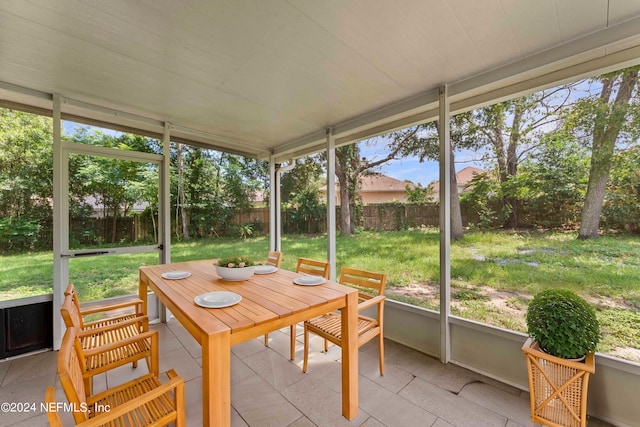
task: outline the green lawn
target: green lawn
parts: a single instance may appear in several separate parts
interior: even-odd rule
[[[563,287],[575,290],[596,305],[604,334],[599,351],[640,361],[640,237],[629,235],[613,235],[594,240],[578,241],[573,233],[529,233],[471,232],[462,241],[451,244],[452,313],[494,325],[524,332],[524,315],[528,301],[533,293],[549,287]],[[351,266],[388,273],[389,297],[433,309],[438,309],[439,255],[439,238],[437,230],[413,230],[393,232],[367,232],[337,239],[337,266]],[[70,259],[70,280],[77,288],[82,300],[96,299],[137,292],[138,266],[157,264],[157,256],[152,254]],[[52,292],[52,252],[0,256],[0,300]],[[268,250],[268,238],[258,237],[245,240],[225,239],[172,243],[172,258],[173,262],[241,255],[263,260]],[[283,268],[294,269],[298,257],[326,258],[326,237],[284,236],[283,241]]]

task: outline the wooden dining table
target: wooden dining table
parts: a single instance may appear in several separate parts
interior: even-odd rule
[[[342,414],[346,419],[352,420],[358,414],[358,399],[357,290],[329,280],[318,286],[303,286],[293,283],[301,274],[281,269],[269,274],[255,274],[246,281],[235,282],[222,280],[216,273],[213,259],[141,267],[139,273],[139,293],[146,315],[148,291],[153,291],[157,297],[200,344],[202,348],[202,393],[204,426],[229,426],[231,413],[230,384],[231,346],[287,326],[296,324],[334,310],[341,310],[342,322]],[[219,291],[232,292],[242,297],[238,303],[224,308],[205,308],[195,303],[196,296]],[[188,277],[177,279],[164,279],[177,272],[189,273]]]

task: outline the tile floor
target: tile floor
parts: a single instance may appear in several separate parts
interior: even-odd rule
[[[499,426],[503,427],[530,426],[528,394],[509,386],[453,365],[444,366],[435,359],[387,340],[385,374],[382,378],[378,370],[377,347],[374,341],[361,349],[359,360],[359,415],[350,422],[341,416],[341,388],[340,349],[332,346],[327,353],[321,353],[322,341],[316,337],[311,343],[309,368],[306,374],[301,373],[302,343],[299,336],[298,350],[295,362],[289,362],[289,327],[270,335],[270,346],[265,348],[262,337],[233,347],[231,381],[232,391],[232,426],[365,426],[430,426],[434,427]],[[53,384],[57,387],[57,401],[67,402],[56,378],[57,351],[42,353],[0,362],[0,402],[14,402],[35,403],[36,408],[21,412],[0,412],[0,426],[47,426],[46,416],[40,410],[46,387]],[[152,325],[160,335],[160,372],[173,367],[186,382],[187,426],[201,426],[201,353],[199,345],[175,319],[165,324]],[[97,377],[94,382],[95,392],[117,384],[135,375],[147,372],[143,362],[136,370],[126,366]],[[599,420],[589,419],[589,427],[609,426]],[[73,425],[72,416],[63,413],[64,425]]]

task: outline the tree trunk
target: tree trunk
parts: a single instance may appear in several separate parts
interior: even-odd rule
[[[115,243],[116,241],[117,218],[118,212],[118,208],[114,205],[113,213],[111,239],[111,243]]]
[[[523,112],[523,108],[520,103],[516,103],[506,155],[507,179],[509,179],[517,176],[517,166],[518,162],[517,155],[517,149],[520,139],[520,128]],[[519,219],[521,208],[520,200],[517,197],[509,196],[505,199],[511,208],[509,216],[506,222],[507,227],[517,228],[519,225]]]
[[[464,237],[464,232],[461,214],[460,200],[457,185],[457,178],[456,176],[453,147],[451,145],[450,152],[450,205],[451,227],[451,240],[458,240]]]
[[[341,231],[343,235],[351,235],[351,203],[348,185],[348,179],[346,173],[346,168],[341,159],[336,155],[336,174],[339,183],[340,203]]]
[[[182,235],[184,240],[189,240],[190,238],[188,226],[188,217],[187,212],[185,208],[186,200],[184,188],[184,165],[182,153],[182,144],[178,143],[177,146],[177,155],[178,177],[178,204],[181,216],[182,228]]]
[[[613,155],[616,141],[621,129],[626,115],[633,90],[638,80],[638,69],[631,69],[624,72],[622,76],[615,100],[609,109],[610,102],[609,98],[614,92],[614,84],[617,76],[604,78],[600,99],[600,105],[594,121],[594,125],[591,164],[587,191],[581,217],[581,223],[578,238],[583,239],[598,237],[599,224]]]

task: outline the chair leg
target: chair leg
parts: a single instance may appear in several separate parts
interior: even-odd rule
[[[151,343],[150,365],[148,366],[149,372],[154,374],[157,378],[159,375],[159,348],[158,335],[154,335],[150,337]]]
[[[384,377],[384,347],[383,336],[381,332],[379,335],[379,355],[380,371],[380,375]]]
[[[177,414],[176,422],[175,423],[175,427],[186,427],[186,416],[184,404],[184,383],[177,384],[174,394],[174,403]],[[171,379],[177,376],[177,375],[173,369],[167,372],[168,378]]]
[[[328,351],[328,340],[326,339],[324,339],[324,352],[327,353]]]
[[[303,359],[303,373],[306,373],[308,364],[308,358],[309,338],[309,334],[306,324],[304,327],[304,349],[303,354],[304,352]]]
[[[84,380],[84,384],[86,395],[89,396],[93,394],[92,387],[93,382],[93,378],[92,376],[90,377],[85,377]]]
[[[269,337],[269,334],[268,333],[264,335],[264,346],[266,347],[270,346],[268,344]]]
[[[290,359],[292,362],[295,358],[296,335],[296,324],[290,326]]]

